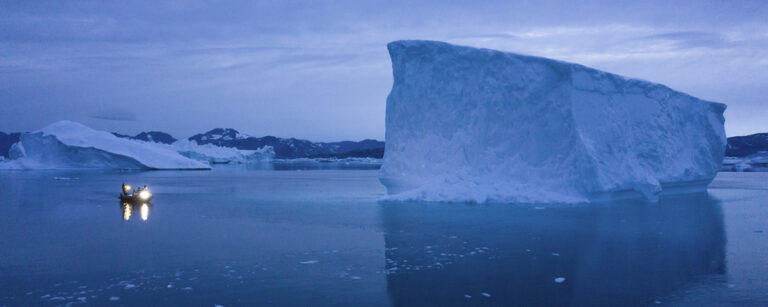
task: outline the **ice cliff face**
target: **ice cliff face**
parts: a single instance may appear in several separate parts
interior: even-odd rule
[[[435,201],[581,202],[607,198],[643,197],[654,202],[662,192],[705,189],[720,167],[726,142],[723,113],[726,105],[701,100],[658,84],[627,78],[578,65],[542,58],[460,46],[430,41],[398,41],[388,44],[393,66],[394,84],[387,100],[386,115],[386,148],[379,180],[387,187],[391,199],[413,199]]]

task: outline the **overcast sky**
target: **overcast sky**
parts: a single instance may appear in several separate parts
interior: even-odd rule
[[[75,120],[98,129],[134,134],[146,130],[161,130],[182,138],[216,127],[231,127],[255,136],[272,135],[324,141],[371,138],[383,139],[386,96],[392,85],[391,66],[385,44],[398,39],[429,39],[560,59],[635,78],[658,82],[703,99],[726,103],[726,132],[732,136],[768,131],[768,1],[428,1],[217,1],[0,1],[0,131],[33,131],[59,119]]]

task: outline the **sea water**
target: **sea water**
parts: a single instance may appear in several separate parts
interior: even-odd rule
[[[210,171],[8,171],[0,172],[0,305],[191,305],[201,306],[274,305],[320,306],[463,305],[683,305],[768,305],[768,173],[720,173],[706,193],[664,198],[657,204],[630,201],[587,205],[423,203],[380,202],[386,192],[372,167],[312,167],[280,165],[271,168],[217,167]],[[117,197],[122,183],[148,186],[156,195],[150,204],[123,205]]]

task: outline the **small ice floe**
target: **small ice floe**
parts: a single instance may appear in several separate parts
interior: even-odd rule
[[[557,283],[562,283],[567,279],[563,277],[558,277],[554,279],[554,282]]]
[[[352,276],[351,279],[356,280],[362,279],[358,276]]]
[[[464,294],[464,297],[468,299],[472,297],[472,296],[468,294]]]
[[[190,287],[185,287],[181,289],[185,291],[190,291],[194,289]]]
[[[80,178],[72,177],[54,177],[54,180],[76,180]]]
[[[485,297],[491,297],[491,294],[484,292],[482,292],[481,295],[483,295]]]
[[[214,307],[225,307],[223,305],[215,304]]]
[[[233,269],[228,271],[230,273],[234,273],[237,271]]]
[[[174,287],[173,284],[169,284],[168,283],[167,288],[173,288]]]
[[[50,294],[46,294],[42,296],[39,298],[44,299],[49,298],[51,295]]]
[[[108,299],[111,301],[116,301],[120,300],[120,298],[115,296],[112,296]]]
[[[136,285],[132,284],[128,283],[130,284],[125,284],[124,289],[131,289],[136,287]]]
[[[657,300],[656,301],[655,299],[654,304],[657,304],[658,305],[662,303],[661,301]]]
[[[49,300],[54,301],[64,300],[66,299],[65,297],[57,296],[55,297],[53,297]]]
[[[458,237],[454,235],[452,235],[447,238],[453,239],[457,239]]]
[[[551,253],[552,256],[560,256],[560,254],[556,252]]]
[[[84,303],[88,300],[87,299],[86,297],[78,297],[77,300]]]
[[[299,262],[301,264],[315,264],[319,262],[319,260],[309,260],[305,261]]]

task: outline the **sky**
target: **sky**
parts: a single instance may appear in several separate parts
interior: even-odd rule
[[[217,127],[230,127],[253,136],[271,135],[323,141],[383,139],[386,97],[392,85],[392,72],[386,43],[402,39],[425,39],[546,57],[582,64],[625,76],[657,82],[705,100],[726,103],[726,131],[729,136],[768,132],[768,1],[436,1],[104,1],[0,1],[0,132],[33,131],[62,118],[77,121],[97,129],[132,134],[153,129],[184,138]]]

